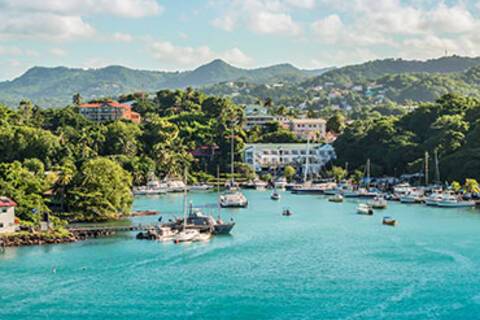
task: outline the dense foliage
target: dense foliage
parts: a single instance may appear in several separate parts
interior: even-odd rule
[[[424,103],[411,112],[402,116],[382,116],[356,121],[346,129],[334,144],[338,157],[338,164],[342,165],[348,162],[350,169],[363,169],[368,157],[372,163],[372,174],[377,175],[399,175],[405,173],[414,173],[423,171],[425,151],[430,154],[429,161],[430,177],[434,177],[434,152],[438,153],[441,180],[462,180],[468,177],[480,178],[480,100],[456,95],[446,95],[434,103]]]
[[[139,94],[133,108],[143,116],[141,125],[124,120],[102,123],[95,123],[84,118],[73,106],[57,109],[41,109],[28,102],[24,102],[15,110],[0,105],[0,190],[3,195],[11,197],[19,203],[18,216],[25,221],[37,221],[39,212],[50,212],[55,216],[74,221],[100,221],[117,218],[128,213],[132,200],[131,189],[133,185],[144,184],[151,176],[180,178],[185,168],[190,168],[190,180],[205,179],[214,175],[218,165],[222,172],[229,171],[230,143],[233,133],[236,140],[234,153],[236,160],[240,160],[240,151],[246,138],[242,129],[243,109],[227,100],[210,96],[188,89],[184,91],[160,91],[151,99]],[[206,157],[193,158],[192,151],[204,146],[211,147],[212,153]],[[249,174],[243,167],[242,172]]]

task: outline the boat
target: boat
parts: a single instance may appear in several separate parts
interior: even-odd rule
[[[160,226],[156,231],[157,231],[157,235],[156,240],[163,241],[172,241],[176,236],[178,232],[178,231],[169,227],[164,226]]]
[[[292,210],[291,210],[288,208],[284,208],[282,212],[282,215],[285,216],[292,216],[293,214]]]
[[[343,202],[344,198],[341,194],[336,194],[336,195],[329,197],[328,201],[332,202],[339,203]]]
[[[194,237],[192,241],[195,242],[203,242],[207,241],[211,238],[212,234],[209,232],[203,232],[205,233],[200,233],[196,236]]]
[[[397,184],[397,185],[393,187],[393,192],[394,194],[399,196],[399,197],[411,191],[412,189],[412,187],[407,183],[400,183],[402,184]]]
[[[336,183],[331,182],[325,183],[314,183],[308,182],[301,185],[297,185],[293,187],[292,188],[291,192],[294,194],[326,194],[326,190],[331,190],[336,188]]]
[[[224,208],[244,208],[248,207],[248,201],[246,197],[236,188],[230,188],[227,192],[220,196],[219,201],[221,207]]]
[[[218,200],[221,208],[246,208],[248,205],[248,201],[244,194],[237,188],[234,178],[234,136],[232,133],[231,140],[231,151],[230,149],[231,157],[231,165],[230,163],[231,171],[231,180],[226,192],[222,195],[220,195]]]
[[[168,185],[164,183],[163,183],[156,179],[151,179],[153,180],[148,181],[146,185],[144,186],[133,187],[133,194],[136,195],[156,195],[163,194],[167,193],[168,189]]]
[[[265,191],[268,185],[268,183],[264,181],[260,180],[256,180],[255,182],[254,180],[255,189],[258,191]]]
[[[280,200],[281,197],[279,193],[275,190],[274,190],[271,195],[271,199],[274,200]]]
[[[167,186],[167,191],[173,193],[179,192],[183,192],[187,187],[184,181],[180,180],[169,180],[166,182]]]
[[[376,196],[378,197],[373,198],[369,205],[371,205],[373,209],[383,209],[387,208],[388,203],[386,202],[388,201],[383,198],[384,197],[380,197]]]
[[[423,190],[419,190],[414,188],[410,188],[410,191],[400,196],[400,202],[403,203],[409,204],[414,203],[419,203],[423,202],[424,198],[424,195]]]
[[[428,206],[437,206],[440,201],[442,201],[444,196],[442,192],[434,192],[429,195],[429,196],[425,198],[425,204]]]
[[[330,195],[334,196],[335,195],[340,194],[345,198],[351,198],[358,197],[358,192],[356,192],[350,184],[345,183],[341,183],[338,185],[336,185],[332,188],[326,189],[324,192],[325,195]]]
[[[467,201],[459,199],[458,197],[452,194],[447,194],[449,195],[444,196],[441,200],[437,202],[436,206],[438,207],[449,208],[458,208],[475,207],[476,205],[475,201]]]
[[[189,187],[189,190],[192,191],[207,191],[212,189],[213,187],[213,186],[206,184],[197,184]]]
[[[200,234],[200,232],[198,230],[194,229],[185,229],[181,231],[173,238],[174,243],[191,242],[193,242],[195,238],[199,236]]]
[[[373,208],[369,205],[365,203],[360,203],[357,207],[357,213],[363,215],[373,215]]]
[[[396,225],[396,220],[388,216],[384,216],[386,217],[383,217],[382,223],[385,225],[394,226]]]

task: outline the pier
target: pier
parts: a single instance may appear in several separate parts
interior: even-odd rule
[[[156,225],[145,225],[140,224],[136,225],[116,226],[95,225],[83,226],[75,226],[67,227],[71,234],[75,236],[78,239],[94,238],[108,236],[116,234],[118,232],[144,231],[151,229],[156,227]]]

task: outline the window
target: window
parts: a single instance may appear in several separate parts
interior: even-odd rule
[[[7,208],[1,208],[0,213],[6,213],[7,212]]]
[[[3,228],[4,228],[4,224],[2,223],[0,223],[0,229]]]

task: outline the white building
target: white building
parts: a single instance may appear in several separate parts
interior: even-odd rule
[[[326,133],[326,120],[319,118],[314,119],[308,118],[303,119],[293,119],[283,122],[283,125],[294,133],[298,138],[303,139],[313,138],[313,139],[317,138],[324,137]]]
[[[328,163],[336,158],[336,154],[333,147],[329,144],[285,143],[287,144],[247,144],[244,150],[244,162],[257,172],[261,171],[265,169],[276,168],[281,169],[287,165],[291,165],[304,171],[307,157],[309,161],[309,174],[313,174],[317,173]]]
[[[0,197],[0,233],[7,233],[14,232],[16,228],[15,221],[15,211],[16,203],[8,198],[4,197]]]

